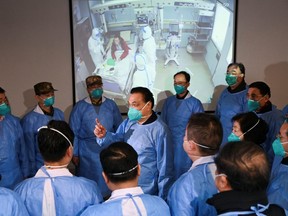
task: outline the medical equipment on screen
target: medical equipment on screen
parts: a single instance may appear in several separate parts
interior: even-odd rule
[[[166,66],[170,61],[174,61],[179,67],[178,55],[179,57],[178,53],[181,40],[181,34],[179,34],[180,28],[179,29],[179,24],[170,24],[169,27],[169,34],[167,38],[166,45],[166,53],[165,51],[166,60],[164,64]]]

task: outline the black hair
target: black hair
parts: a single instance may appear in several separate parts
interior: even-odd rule
[[[249,85],[249,88],[255,88],[259,89],[261,95],[263,96],[268,95],[270,99],[271,95],[270,87],[266,84],[267,83],[260,81],[256,81],[258,82],[254,82]]]
[[[100,159],[103,171],[106,175],[110,181],[114,183],[123,182],[135,179],[137,177],[138,167],[137,168],[138,162],[138,155],[137,153],[132,146],[124,142],[116,142],[112,144],[107,148],[102,150],[100,154]]]
[[[180,74],[183,74],[185,77],[185,79],[189,84],[190,80],[190,74],[185,71],[181,71],[179,72],[178,72],[173,76],[174,80],[176,76]]]
[[[0,93],[3,94],[5,93],[5,90],[4,89],[0,87]]]
[[[215,159],[215,163],[217,168],[217,172],[226,174],[229,183],[232,189],[236,191],[252,192],[259,191],[265,191],[268,185],[270,176],[270,168],[268,159],[266,154],[263,149],[259,146],[251,142],[241,141],[235,142],[230,142],[225,145],[220,151]]]
[[[244,65],[242,63],[238,63],[234,62],[236,63],[231,63],[226,67],[228,68],[234,66],[239,67],[240,70],[242,74],[245,74],[245,70],[246,70]]]
[[[248,112],[246,113],[242,113],[235,115],[232,119],[232,121],[236,121],[239,123],[242,133],[246,133],[244,135],[244,140],[254,142],[254,143],[259,145],[266,141],[266,135],[268,132],[269,128],[266,122],[262,119],[258,117],[256,113],[252,112]]]
[[[204,113],[195,113],[197,114],[192,114],[188,122],[187,127],[187,136],[188,140],[192,140],[197,143],[206,146],[210,148],[206,148],[200,147],[199,150],[203,157],[204,156],[212,155],[217,153],[220,147],[222,141],[223,135],[223,131],[221,123],[218,118],[213,115],[208,114]]]
[[[62,135],[55,131],[50,129],[51,128],[58,130],[66,136],[73,145],[74,134],[69,125],[69,124],[64,121],[54,120],[52,120],[48,122],[47,128],[43,128],[39,130],[37,140],[38,138],[38,146],[41,154],[45,162],[55,162],[59,161],[65,156],[66,152],[70,145],[70,144],[66,138]]]
[[[152,104],[152,109],[154,106],[154,98],[152,93],[148,88],[142,87],[135,87],[131,89],[130,93],[132,94],[137,93],[141,93],[143,96],[145,104],[146,103],[150,101]]]

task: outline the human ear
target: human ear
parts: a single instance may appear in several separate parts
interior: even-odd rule
[[[141,168],[140,164],[138,164],[137,171],[137,175],[140,176],[141,172]]]
[[[110,183],[109,182],[109,180],[107,176],[103,171],[102,174],[102,175],[106,184]]]
[[[217,187],[220,192],[225,191],[227,191],[232,190],[232,189],[227,178],[227,176],[219,176],[216,181],[216,179],[215,178],[215,183]]]

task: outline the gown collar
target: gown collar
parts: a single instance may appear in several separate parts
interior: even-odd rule
[[[202,165],[200,164],[214,163],[214,161],[215,155],[211,155],[209,156],[201,157],[192,163],[192,165],[190,169],[188,170],[191,170],[197,166]]]
[[[139,195],[144,194],[143,189],[142,191],[141,187],[133,187],[131,188],[127,188],[114,190],[111,195],[111,196],[106,202],[114,200],[119,199],[126,197],[128,197],[127,194],[129,194],[133,196],[135,196]]]
[[[54,177],[67,176],[71,177],[73,176],[69,171],[67,168],[62,168],[60,169],[46,169],[46,171],[50,176],[50,177]],[[41,169],[39,169],[36,174],[35,177],[35,178],[42,177],[49,177],[46,173]]]

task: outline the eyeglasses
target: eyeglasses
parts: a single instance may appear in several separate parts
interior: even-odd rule
[[[263,97],[265,96],[253,94],[250,95],[248,92],[246,95],[246,96],[248,99],[257,100],[262,98]]]
[[[174,82],[174,85],[184,85],[188,82]]]
[[[103,84],[98,85],[100,84],[91,84],[86,86],[88,87],[86,88],[91,88],[89,89],[94,88],[98,89],[102,88]]]
[[[228,71],[227,70],[226,75],[233,75],[238,76],[236,75],[241,75],[241,73],[237,73],[237,71],[235,71],[231,70],[233,71]]]

